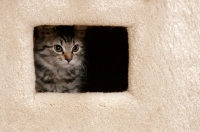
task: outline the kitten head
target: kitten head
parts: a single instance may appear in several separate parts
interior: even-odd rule
[[[51,69],[54,68],[72,68],[81,66],[84,61],[85,50],[85,46],[83,42],[84,34],[84,29],[86,28],[82,28],[71,26],[40,26],[35,28],[34,33],[34,51],[35,61],[39,64],[46,67]]]

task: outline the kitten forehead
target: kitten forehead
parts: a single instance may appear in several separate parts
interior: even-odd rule
[[[62,38],[59,38],[55,41],[58,42],[63,46],[66,45],[74,46],[75,45],[83,46],[83,42],[80,40],[76,38],[71,39],[71,41],[66,41]]]
[[[62,34],[60,37],[60,39],[64,40],[65,43],[73,41],[73,35],[69,34],[71,35],[66,36],[66,34]]]

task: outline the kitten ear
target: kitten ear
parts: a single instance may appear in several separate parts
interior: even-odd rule
[[[37,39],[39,36],[39,38],[55,35],[56,33],[56,26],[49,26],[43,25],[45,26],[39,26],[35,28],[34,33],[34,35]]]
[[[86,34],[87,26],[74,26],[74,32],[75,36],[79,37],[80,38],[84,38]]]

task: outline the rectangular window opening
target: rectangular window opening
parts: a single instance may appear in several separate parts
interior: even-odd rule
[[[35,64],[36,84],[36,92],[68,92],[72,93],[81,92],[122,92],[128,90],[128,33],[126,27],[112,26],[50,26],[44,25],[46,26],[38,26],[34,28],[34,60]]]

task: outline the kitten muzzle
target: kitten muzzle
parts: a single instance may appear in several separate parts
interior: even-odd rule
[[[71,53],[66,53],[64,54],[65,60],[67,60],[69,62],[72,60],[73,56],[73,54]]]

